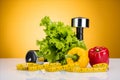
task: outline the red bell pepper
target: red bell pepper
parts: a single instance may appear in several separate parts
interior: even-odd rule
[[[109,50],[107,48],[103,47],[95,47],[90,49],[89,48],[88,54],[90,62],[90,65],[93,66],[94,64],[101,63],[107,63],[109,66]]]

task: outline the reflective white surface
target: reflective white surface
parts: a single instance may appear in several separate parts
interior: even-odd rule
[[[63,71],[59,72],[53,72],[37,71],[32,72],[28,71],[20,71],[16,70],[16,65],[21,63],[25,63],[24,59],[14,58],[0,58],[0,80],[120,80],[120,58],[118,58],[110,59],[109,71],[107,72],[90,73],[79,73],[67,72]]]

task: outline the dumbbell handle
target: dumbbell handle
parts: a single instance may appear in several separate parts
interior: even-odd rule
[[[81,27],[76,27],[76,35],[79,40],[83,40],[83,28]]]

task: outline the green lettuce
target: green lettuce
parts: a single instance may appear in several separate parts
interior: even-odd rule
[[[63,64],[66,64],[66,61],[65,56],[70,49],[74,47],[80,47],[84,49],[86,49],[86,45],[85,45],[84,41],[82,41],[78,40],[76,36],[71,27],[72,26],[66,25],[64,25],[64,23],[59,21],[57,22],[50,21],[52,20],[47,16],[45,16],[45,17],[41,19],[40,26],[45,27],[44,32],[46,33],[46,37],[42,40],[37,40],[37,44],[39,47],[39,52],[36,54],[40,57],[44,57],[48,62],[59,62]]]

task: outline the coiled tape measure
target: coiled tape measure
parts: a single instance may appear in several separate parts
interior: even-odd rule
[[[17,64],[16,66],[17,70],[21,70],[32,71],[44,70],[43,69],[48,72],[63,71],[63,70],[69,72],[78,72],[82,73],[87,72],[107,72],[108,70],[108,64],[105,63],[101,63],[93,65],[93,67],[84,68],[80,68],[79,66],[70,65],[66,64],[68,65],[62,65],[59,63],[50,63],[44,64],[30,63],[24,63],[22,64]]]

